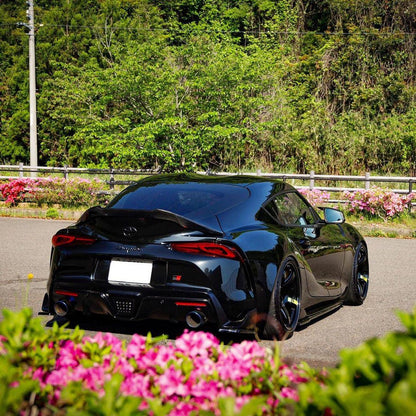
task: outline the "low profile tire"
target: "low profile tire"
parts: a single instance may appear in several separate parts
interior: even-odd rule
[[[289,256],[281,265],[277,274],[276,280],[271,297],[269,311],[264,328],[263,334],[265,338],[270,339],[284,340],[290,338],[297,326],[299,319],[301,304],[300,294],[301,294],[300,272],[296,261]]]
[[[362,241],[358,246],[355,254],[352,273],[351,280],[345,299],[345,304],[352,305],[361,305],[364,301],[367,295],[369,284],[369,272],[368,251],[366,246]]]

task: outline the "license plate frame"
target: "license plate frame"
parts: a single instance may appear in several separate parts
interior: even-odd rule
[[[145,260],[130,260],[119,258],[113,258],[110,263],[108,278],[108,283],[115,285],[120,285],[149,286],[151,282],[151,278],[153,267],[153,262]]]

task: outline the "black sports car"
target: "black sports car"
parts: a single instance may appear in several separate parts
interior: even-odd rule
[[[74,312],[85,314],[104,314],[120,320],[160,319],[185,324],[194,330],[207,324],[219,331],[233,333],[258,331],[262,337],[283,339],[291,335],[296,327],[347,303],[359,306],[367,296],[369,273],[367,245],[358,231],[346,223],[342,212],[331,208],[323,208],[320,215],[293,187],[283,182],[258,177],[236,176],[231,177],[174,174],[148,177],[125,189],[104,208],[94,207],[86,211],[75,225],[63,229],[53,236],[50,274],[43,304],[43,311],[60,316],[69,316]]]

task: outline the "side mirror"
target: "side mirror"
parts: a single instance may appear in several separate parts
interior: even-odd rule
[[[331,224],[341,224],[345,222],[345,217],[343,213],[339,210],[332,208],[323,208],[324,214],[324,219],[326,223]]]

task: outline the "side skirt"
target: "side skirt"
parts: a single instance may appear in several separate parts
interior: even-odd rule
[[[338,300],[334,302],[330,302],[323,304],[325,305],[321,304],[317,307],[306,310],[307,315],[299,321],[299,325],[301,326],[309,324],[312,321],[325,316],[341,308],[343,304],[342,300]]]

